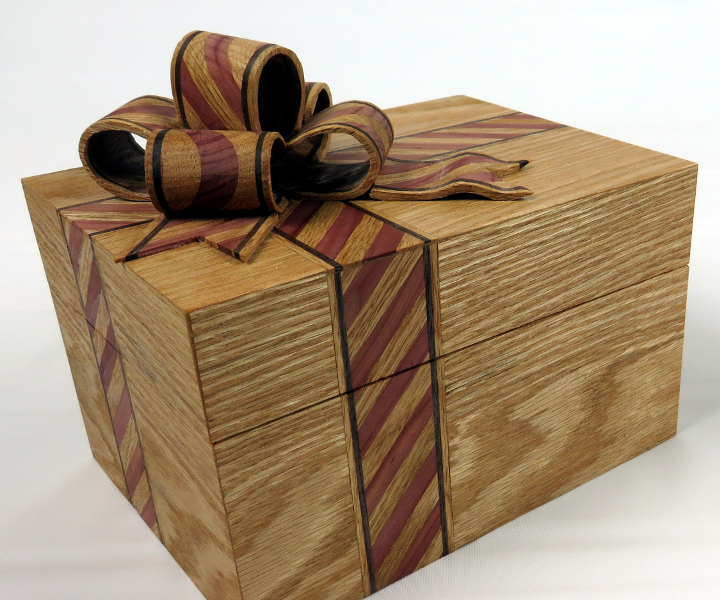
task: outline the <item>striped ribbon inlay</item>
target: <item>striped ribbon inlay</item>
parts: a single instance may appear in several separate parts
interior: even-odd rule
[[[157,518],[131,398],[106,300],[103,292],[100,274],[89,234],[134,225],[148,220],[148,205],[135,205],[135,213],[118,211],[118,205],[112,200],[101,203],[94,203],[60,211],[66,236],[69,254],[77,285],[111,421],[126,485],[126,494],[132,505],[156,535],[160,536]]]
[[[345,371],[345,380],[359,489],[371,590],[382,588],[444,555],[448,551],[447,528],[445,522],[440,418],[434,362],[434,327],[428,240],[399,226],[384,221],[350,204],[304,202],[288,208],[288,214],[278,228],[280,234],[334,266],[338,318]]]

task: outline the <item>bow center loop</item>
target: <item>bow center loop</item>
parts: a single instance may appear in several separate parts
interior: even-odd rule
[[[200,129],[250,131],[276,131],[285,137],[300,128],[305,111],[306,88],[301,64],[294,52],[282,46],[196,30],[184,37],[174,51],[171,70],[173,95],[179,119],[186,129]]]
[[[144,165],[150,200],[159,211],[171,216],[185,216],[247,212],[282,212],[287,204],[273,189],[271,171],[273,162],[277,162],[285,152],[285,142],[278,132],[257,132],[177,129],[157,132],[148,139]]]

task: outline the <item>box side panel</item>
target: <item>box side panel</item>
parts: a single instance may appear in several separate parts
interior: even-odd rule
[[[196,311],[190,316],[212,440],[219,440],[278,418],[339,394],[327,275],[323,272],[312,277]]]
[[[450,469],[455,535],[458,545],[465,544],[672,437],[676,432],[688,268],[682,268],[518,329],[444,358],[450,447]]]
[[[118,345],[122,353],[153,492],[158,519],[164,544],[204,595],[211,600],[241,599],[241,595],[230,539],[228,523],[222,498],[213,449],[209,438],[187,319],[183,313],[167,301],[123,264],[116,264],[102,246],[96,244],[95,248],[115,328]]]
[[[93,456],[124,495],[128,497],[127,488],[113,429],[112,421],[103,388],[90,334],[83,312],[77,284],[68,253],[65,235],[55,207],[31,184],[25,184],[28,206],[56,311],[72,374]]]
[[[346,449],[341,399],[337,398],[216,444],[218,463],[228,510],[237,562],[245,600],[305,599],[353,600],[364,596],[361,566]]]
[[[566,204],[538,213],[487,227],[475,233],[439,243],[440,298],[444,352],[448,353],[541,318],[687,264],[689,256],[697,168],[692,167],[668,175]]]

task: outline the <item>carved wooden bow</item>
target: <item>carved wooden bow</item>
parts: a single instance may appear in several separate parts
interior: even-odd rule
[[[89,126],[80,139],[81,160],[95,180],[112,194],[128,200],[149,201],[168,218],[222,216],[240,212],[282,213],[290,200],[348,200],[366,196],[378,200],[431,200],[457,193],[470,193],[493,199],[513,200],[532,193],[525,187],[506,185],[499,176],[519,170],[527,161],[500,161],[483,154],[465,152],[436,160],[404,160],[392,158],[393,126],[383,111],[369,102],[353,101],[333,105],[327,84],[305,82],[301,63],[291,50],[272,44],[198,31],[186,35],[174,52],[171,68],[173,100],[156,96],[144,96],[131,101]],[[332,134],[344,134],[345,143],[329,143]],[[145,150],[135,141],[132,134],[147,139]]]

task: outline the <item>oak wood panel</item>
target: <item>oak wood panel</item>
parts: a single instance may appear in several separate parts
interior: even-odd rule
[[[412,134],[469,122],[482,119],[486,119],[515,112],[511,109],[463,95],[454,96],[385,109],[384,111],[391,120],[396,138]]]
[[[330,302],[325,271],[308,278],[197,310],[190,315],[211,438],[216,441],[286,415],[340,394],[338,381]]]
[[[688,268],[684,267],[520,328],[445,357],[446,392],[455,541],[459,547],[675,435],[676,430]]]
[[[590,197],[583,200],[484,228],[480,233],[460,236],[439,244],[440,298],[444,352],[448,353],[540,318],[687,264],[689,259],[697,168],[691,167],[686,170]]]
[[[82,415],[93,456],[116,486],[127,498],[128,494],[110,415],[99,374],[87,322],[83,313],[78,289],[68,254],[64,233],[55,206],[72,202],[73,187],[69,186],[61,187],[70,196],[54,201],[49,199],[57,178],[52,176],[28,178],[23,182],[28,206],[59,323]],[[85,190],[75,190],[79,197]]]
[[[226,501],[236,558],[245,600],[306,599],[354,600],[364,596],[356,526],[346,448],[341,399],[337,398],[216,444],[218,465]]]
[[[287,245],[271,235],[264,242],[250,261],[243,262],[206,245],[195,243],[126,263],[127,267],[144,279],[166,298],[187,313],[215,304],[229,301],[251,293],[269,289],[325,272],[327,269],[289,249]],[[103,236],[98,236],[98,242],[103,244]]]
[[[360,201],[356,204],[374,213],[398,223],[434,240],[442,240],[479,230],[493,224],[509,220],[603,192],[695,167],[695,163],[570,127],[561,128],[482,146],[479,150],[501,160],[526,159],[532,161],[520,171],[503,179],[507,182],[531,188],[533,194],[520,200],[508,201],[479,200],[475,198],[416,202],[388,201]]]
[[[153,492],[159,525],[166,547],[208,600],[238,600],[242,598],[232,552],[229,529],[212,446],[209,435],[197,371],[195,354],[186,315],[123,264],[116,264],[111,254],[96,244],[96,254],[125,367]]]

